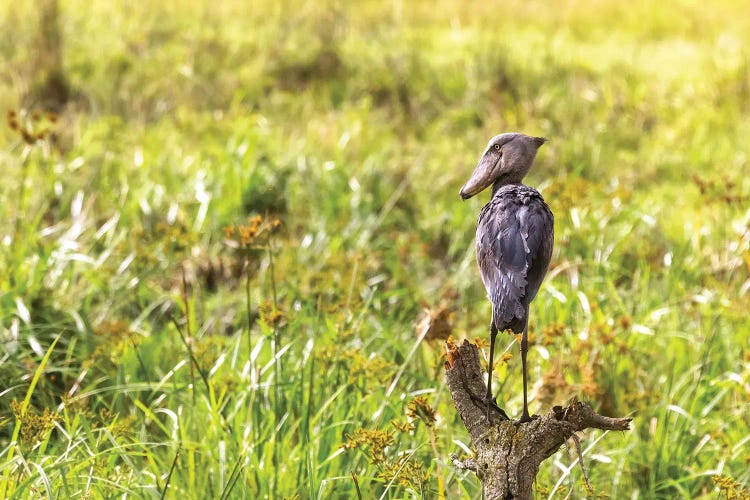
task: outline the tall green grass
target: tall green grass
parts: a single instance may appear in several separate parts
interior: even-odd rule
[[[538,413],[577,394],[605,414],[635,417],[632,432],[583,435],[584,456],[595,494],[618,498],[743,498],[750,483],[749,207],[747,8],[731,0],[711,8],[678,2],[562,2],[552,8],[539,2],[463,3],[208,2],[140,7],[69,0],[59,3],[60,56],[70,94],[56,116],[40,60],[40,18],[51,2],[1,7],[0,108],[16,112],[17,127],[0,129],[4,182],[0,188],[0,424],[0,493],[11,498],[128,496],[150,498],[477,498],[480,482],[449,464],[449,453],[470,453],[470,442],[443,381],[440,340],[421,339],[417,323],[425,307],[448,316],[453,337],[485,338],[489,310],[473,259],[473,231],[483,199],[462,203],[456,195],[491,134],[517,129],[549,138],[526,182],[539,187],[556,215],[556,247],[549,275],[532,308],[532,410]],[[542,466],[537,480],[537,497],[587,497],[574,451],[562,449]],[[496,368],[501,405],[512,415],[521,407],[519,367],[513,338],[497,348],[514,355]],[[239,230],[258,214],[266,226],[243,245]],[[49,130],[41,141],[26,141],[18,129]]]

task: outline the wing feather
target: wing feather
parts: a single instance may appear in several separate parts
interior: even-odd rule
[[[526,324],[529,304],[536,294],[546,273],[551,256],[553,241],[553,216],[540,194],[531,188],[520,184],[501,187],[481,212],[476,234],[477,259],[482,279],[493,306],[493,320],[500,331],[509,328],[519,332]]]

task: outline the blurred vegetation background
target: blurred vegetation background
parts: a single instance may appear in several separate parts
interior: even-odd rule
[[[474,263],[473,236],[478,213],[488,194],[462,204],[457,194],[492,134],[516,130],[549,138],[526,181],[541,190],[556,216],[556,247],[549,275],[532,307],[530,374],[535,383],[531,408],[538,414],[574,395],[589,401],[602,413],[636,419],[628,434],[587,433],[582,439],[593,491],[586,491],[574,451],[562,449],[542,466],[536,487],[537,498],[750,498],[750,147],[750,10],[745,2],[630,1],[378,2],[233,0],[150,3],[41,0],[0,5],[0,102],[7,124],[0,129],[0,322],[0,497],[105,498],[122,495],[152,498],[478,498],[479,480],[449,464],[449,453],[470,454],[470,444],[443,382],[442,338],[487,340],[488,303]],[[520,412],[521,379],[515,339],[505,336],[496,377],[501,406],[514,416]]]

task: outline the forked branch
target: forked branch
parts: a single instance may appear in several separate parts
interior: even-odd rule
[[[496,409],[488,414],[486,406],[480,397],[486,389],[480,364],[478,347],[465,340],[461,346],[447,342],[446,378],[455,406],[471,437],[477,456],[461,465],[475,471],[483,484],[486,499],[531,499],[532,486],[541,462],[556,452],[575,432],[590,428],[606,430],[628,430],[631,418],[612,418],[597,414],[589,404],[572,399],[566,407],[555,406],[546,414],[527,423],[517,424],[506,419],[502,410]]]

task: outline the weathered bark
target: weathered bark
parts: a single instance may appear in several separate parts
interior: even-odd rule
[[[481,398],[486,389],[480,364],[478,347],[465,340],[461,346],[450,343],[446,344],[447,351],[446,376],[455,406],[471,437],[476,456],[462,463],[452,456],[455,466],[475,471],[483,484],[486,499],[531,499],[532,487],[541,462],[556,452],[575,432],[590,428],[609,430],[628,430],[631,418],[611,418],[597,414],[590,405],[572,399],[566,408],[555,406],[548,413],[529,422],[521,424],[511,422],[498,407],[489,413]]]

